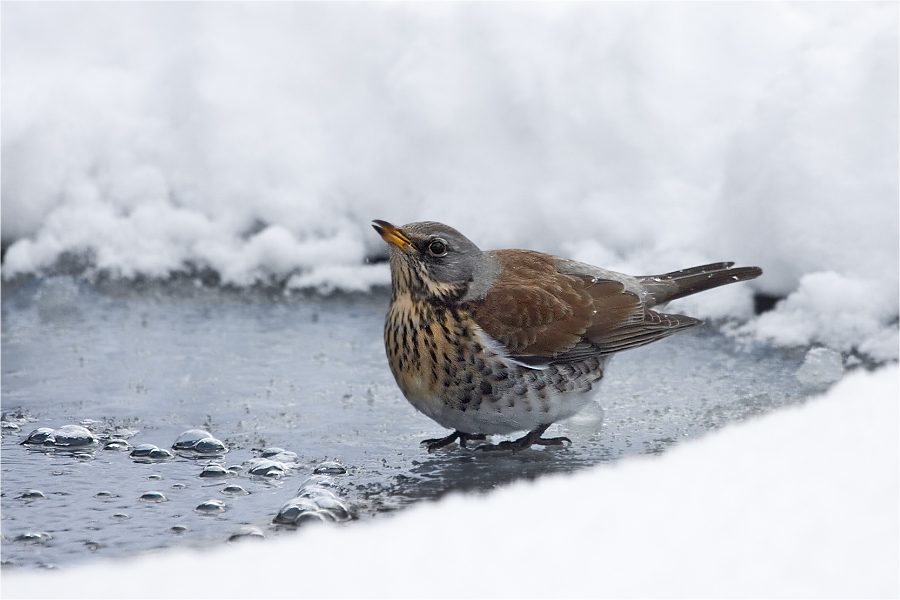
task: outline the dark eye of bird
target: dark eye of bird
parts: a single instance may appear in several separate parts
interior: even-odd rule
[[[428,250],[431,255],[438,257],[444,256],[447,252],[447,248],[445,242],[439,239],[430,242],[428,246]]]

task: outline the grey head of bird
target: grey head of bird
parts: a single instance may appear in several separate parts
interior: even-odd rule
[[[389,243],[393,295],[409,293],[416,300],[424,299],[444,303],[460,302],[483,296],[489,283],[495,279],[498,268],[495,261],[465,236],[450,226],[436,222],[417,222],[398,227],[382,220],[375,220],[372,225],[385,241]]]

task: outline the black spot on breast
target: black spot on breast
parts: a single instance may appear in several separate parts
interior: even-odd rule
[[[482,380],[480,384],[480,390],[483,395],[487,396],[493,394],[493,387],[490,382],[486,381],[487,380]]]

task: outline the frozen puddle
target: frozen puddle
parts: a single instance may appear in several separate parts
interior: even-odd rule
[[[419,440],[447,433],[411,408],[395,386],[383,355],[382,330],[387,294],[303,298],[209,290],[189,284],[167,289],[105,286],[105,294],[79,280],[60,276],[31,280],[6,293],[2,302],[2,552],[4,567],[55,567],[175,545],[203,547],[288,534],[306,525],[341,526],[455,490],[488,490],[513,480],[576,469],[636,453],[659,452],[679,440],[698,435],[744,417],[798,401],[839,379],[843,368],[838,356],[822,351],[788,353],[760,344],[740,345],[710,327],[619,355],[611,364],[595,404],[574,419],[551,428],[547,435],[566,435],[574,441],[569,448],[539,448],[516,454],[476,454],[453,446],[430,455],[418,446]]]

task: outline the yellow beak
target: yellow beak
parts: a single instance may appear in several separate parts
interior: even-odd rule
[[[380,234],[384,241],[395,245],[402,250],[406,250],[411,244],[410,240],[396,227],[390,223],[382,220],[373,220],[373,228]]]

